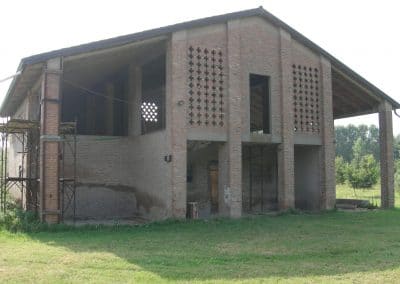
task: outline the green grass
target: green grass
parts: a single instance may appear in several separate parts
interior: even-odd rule
[[[188,222],[169,222],[137,227],[86,228],[70,229],[64,231],[29,233],[12,233],[0,230],[0,282],[80,283],[85,282],[99,283],[176,282],[221,283],[244,282],[254,283],[279,281],[295,283],[347,282],[370,283],[397,282],[400,277],[400,210],[378,211],[363,212],[331,212],[323,214],[309,214],[285,215],[274,217],[261,216],[236,220],[219,220]]]
[[[380,189],[380,185],[379,183],[369,189],[353,189],[347,184],[340,185],[336,185],[336,197],[346,199],[360,199],[369,200],[373,204],[380,206],[381,201],[380,198],[381,194]],[[396,186],[395,195],[395,206],[400,208],[400,190],[398,186]]]

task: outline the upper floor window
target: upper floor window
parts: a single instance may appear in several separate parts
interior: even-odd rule
[[[252,133],[269,134],[270,132],[270,94],[269,77],[261,75],[254,74],[250,74],[249,80],[250,96],[250,130]]]

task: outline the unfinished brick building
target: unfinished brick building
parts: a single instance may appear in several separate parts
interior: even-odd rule
[[[0,111],[1,116],[11,118],[2,127],[7,162],[2,172],[2,188],[8,188],[8,182],[21,183],[19,195],[24,208],[38,210],[42,219],[47,222],[58,222],[64,218],[143,218],[147,220],[186,217],[188,203],[196,202],[200,218],[214,215],[236,217],[246,213],[295,208],[317,210],[331,209],[335,206],[334,135],[334,119],[379,112],[380,133],[382,202],[383,207],[392,207],[394,203],[392,135],[392,110],[399,108],[399,104],[328,53],[262,8],[202,19],[36,55],[22,59],[19,67],[20,75],[14,79]]]

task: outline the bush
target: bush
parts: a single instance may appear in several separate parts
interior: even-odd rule
[[[41,230],[40,229],[42,225],[36,213],[29,211],[24,211],[18,208],[13,208],[4,213],[0,213],[0,228],[8,230],[13,232],[22,231],[29,232]]]
[[[343,157],[340,156],[335,158],[335,162],[336,178],[336,183],[339,184],[344,184],[346,181],[348,173],[348,163],[344,161]]]
[[[396,160],[395,162],[395,166],[394,170],[395,170],[394,178],[395,186],[396,190],[400,191],[400,160]]]
[[[379,170],[378,165],[373,156],[369,154],[356,159],[356,157],[348,167],[348,173],[347,177],[350,184],[353,188],[370,188],[377,183],[379,176]]]

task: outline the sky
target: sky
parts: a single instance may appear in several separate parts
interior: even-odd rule
[[[300,1],[290,0],[266,0],[262,1],[244,0],[194,1],[190,0],[142,1],[62,0],[42,0],[28,1],[14,0],[2,2],[0,10],[0,80],[15,73],[21,58],[47,51],[145,30],[189,20],[253,8],[261,6],[316,43],[393,98],[400,101],[400,57],[400,1],[392,0],[382,0],[378,1],[362,0],[304,0]],[[334,121],[335,125],[358,124],[378,124],[378,118],[375,114]],[[0,102],[4,98],[11,80],[0,84]],[[400,118],[394,115],[393,119],[394,135],[400,134]]]

